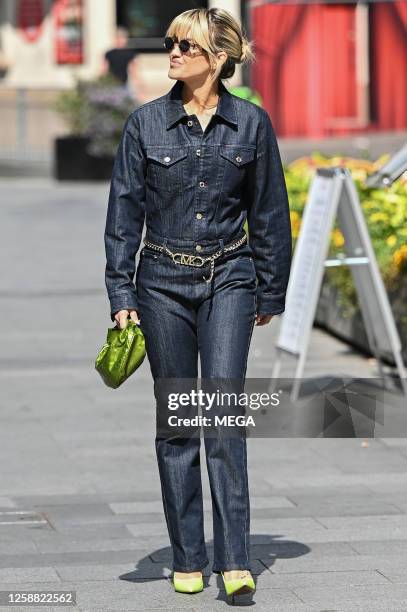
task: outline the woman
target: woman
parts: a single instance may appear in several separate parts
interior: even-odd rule
[[[117,154],[110,189],[105,235],[106,255],[106,285],[110,301],[110,316],[123,329],[129,317],[140,323],[146,338],[146,348],[153,379],[197,379],[199,353],[202,380],[220,379],[244,381],[253,326],[267,325],[275,314],[283,313],[291,259],[291,234],[287,193],[278,147],[267,111],[230,93],[221,80],[233,76],[235,65],[252,59],[251,45],[235,20],[225,9],[189,9],[173,19],[166,33],[165,44],[170,56],[169,77],[177,81],[168,93],[137,108],[126,121]],[[209,563],[204,540],[199,435],[183,437],[157,435],[155,441],[165,514],[173,554],[174,588],[181,592],[196,592],[203,589],[202,569]],[[245,436],[227,438],[218,432],[216,436],[204,435],[207,466],[212,496],[214,543],[213,571],[222,574],[227,594],[255,591],[250,569],[249,532],[250,511]],[[145,220],[146,234],[134,285],[135,259],[141,240]],[[247,217],[249,230],[249,245],[243,226]]]

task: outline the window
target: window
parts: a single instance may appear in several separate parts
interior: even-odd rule
[[[207,2],[198,0],[166,0],[166,3],[161,0],[116,0],[117,16],[117,24],[126,27],[129,31],[131,46],[141,48],[155,50],[162,50],[162,40],[166,29],[173,18],[180,13],[189,9],[207,7]]]

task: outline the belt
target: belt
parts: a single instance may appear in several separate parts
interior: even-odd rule
[[[172,251],[165,245],[160,245],[152,242],[144,238],[143,242],[146,246],[158,251],[161,251],[171,257],[174,263],[181,265],[185,265],[195,267],[201,267],[210,260],[211,266],[211,270],[209,278],[202,277],[208,283],[212,281],[214,270],[214,264],[215,260],[222,256],[224,252],[232,251],[240,247],[247,239],[247,234],[245,233],[239,240],[230,242],[214,253],[209,256],[203,256],[185,253],[177,251],[177,252]]]

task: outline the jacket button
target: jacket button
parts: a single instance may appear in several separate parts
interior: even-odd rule
[[[202,219],[203,217],[202,213],[198,212],[196,215],[197,220],[198,219]]]
[[[190,127],[193,125],[193,121],[192,120],[188,120],[187,124],[189,128]]]
[[[168,156],[166,156],[164,159],[165,162],[168,162],[172,159]]]
[[[236,159],[236,161],[240,163],[242,160],[243,159],[239,156],[237,156]]]
[[[201,251],[202,247],[202,246],[198,244],[198,246],[197,244],[195,248],[196,250],[197,251]]]
[[[201,150],[199,149],[196,150],[196,155],[199,156],[200,156],[201,152]]]
[[[205,187],[205,182],[204,181],[200,181],[199,184],[200,187]]]

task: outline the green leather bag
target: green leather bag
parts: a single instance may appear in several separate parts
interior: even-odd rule
[[[115,388],[119,387],[143,362],[146,354],[144,334],[139,324],[128,318],[126,328],[120,329],[117,325],[113,328],[108,329],[106,341],[99,352],[95,362],[95,368],[101,376],[104,382],[108,387]]]

